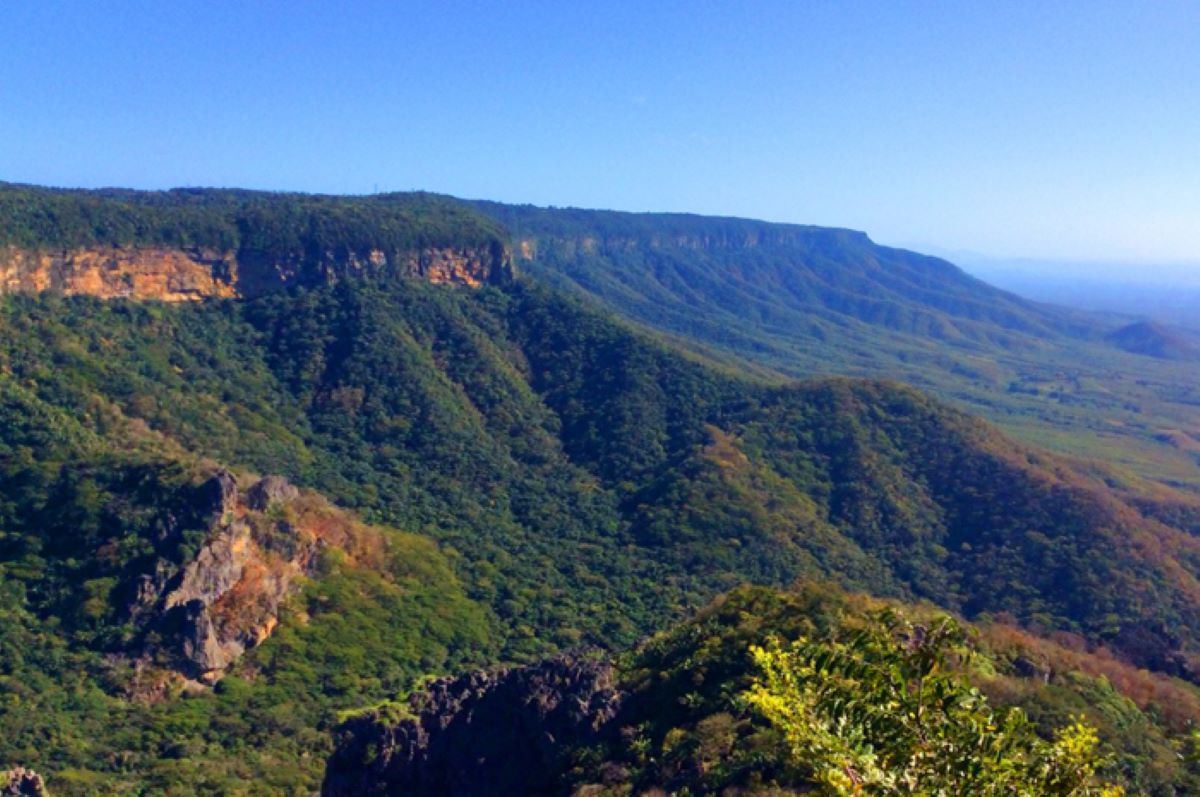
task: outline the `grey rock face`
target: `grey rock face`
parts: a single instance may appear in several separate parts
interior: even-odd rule
[[[235,521],[216,535],[210,542],[203,546],[194,559],[184,568],[181,580],[165,597],[164,608],[169,610],[175,607],[197,602],[205,606],[210,605],[240,580],[250,555],[250,531],[246,524]]]
[[[533,666],[492,673],[476,672],[454,679],[439,680],[408,700],[412,717],[392,722],[383,711],[352,719],[339,728],[339,745],[328,763],[322,797],[368,797],[372,795],[442,795],[459,796],[550,793],[567,766],[567,744],[590,743],[613,731],[610,726],[621,705],[621,694],[615,689],[613,666],[607,661],[564,655]]]
[[[249,508],[256,511],[265,511],[275,504],[287,502],[293,500],[299,496],[299,490],[281,476],[271,475],[263,478],[251,487],[246,494],[246,503]]]
[[[234,510],[238,503],[238,491],[236,479],[231,473],[223,469],[216,472],[212,478],[202,486],[200,499],[208,508],[208,515],[209,525],[216,525],[222,522],[226,515]]]
[[[305,573],[314,559],[317,541],[310,537],[303,538],[286,522],[247,515],[295,500],[300,491],[278,475],[262,478],[241,495],[234,475],[220,469],[174,512],[179,517],[164,525],[163,545],[167,547],[186,529],[207,528],[207,541],[184,563],[159,558],[152,572],[143,573],[130,588],[129,618],[147,633],[146,638],[154,640],[141,650],[141,656],[169,660],[172,667],[187,676],[212,684],[247,650],[262,642],[275,628],[280,603],[289,595],[298,575]]]
[[[248,649],[257,645],[269,635],[275,624],[280,603],[286,598],[297,575],[301,574],[313,557],[306,546],[297,546],[292,560],[275,562],[271,567],[264,565],[262,548],[254,542],[248,523],[236,520],[221,529],[183,570],[180,578],[164,597],[163,608],[168,613],[174,611],[177,618],[179,651],[188,674],[212,683]]]

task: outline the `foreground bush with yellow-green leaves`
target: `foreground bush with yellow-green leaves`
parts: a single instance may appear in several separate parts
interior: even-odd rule
[[[828,794],[929,795],[952,794],[993,795],[1123,795],[1123,788],[1098,781],[1095,771],[1104,765],[1096,730],[1081,719],[1057,730],[1052,741],[1042,740],[1020,708],[993,710],[981,691],[971,686],[957,667],[970,659],[965,631],[951,617],[940,617],[930,624],[917,624],[890,610],[831,640],[799,639],[785,647],[774,637],[767,646],[753,646],[750,651],[760,673],[747,699],[782,735],[791,762],[805,770]]]

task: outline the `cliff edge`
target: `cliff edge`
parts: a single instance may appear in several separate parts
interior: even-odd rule
[[[0,293],[51,291],[71,295],[177,302],[211,298],[252,297],[297,285],[314,286],[349,278],[388,279],[407,278],[472,287],[509,282],[515,274],[504,228],[461,204],[428,194],[392,194],[352,197],[210,189],[179,189],[165,192],[64,190],[0,183]]]

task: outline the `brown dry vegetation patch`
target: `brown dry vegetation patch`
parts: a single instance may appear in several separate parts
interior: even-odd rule
[[[1171,730],[1181,732],[1200,724],[1200,690],[1184,681],[1136,667],[1120,659],[1105,646],[1090,646],[1080,637],[1064,633],[1056,634],[1054,639],[1039,637],[1010,625],[996,623],[979,626],[982,644],[1000,657],[1014,659],[1021,656],[1036,662],[1048,672],[1052,681],[1072,672],[1107,680],[1115,690],[1129,699],[1142,710],[1150,710],[1158,714]],[[985,689],[1003,694],[1012,689],[1011,678],[1002,677],[995,682],[984,685]]]

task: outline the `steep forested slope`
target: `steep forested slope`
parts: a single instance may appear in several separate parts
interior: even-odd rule
[[[1194,362],[1160,360],[1125,350],[1148,350],[1144,339],[1129,343],[1130,333],[1106,336],[1122,324],[1120,320],[1026,301],[971,277],[944,260],[875,244],[855,231],[674,214],[637,214],[569,209],[546,209],[476,201],[472,204],[509,228],[519,268],[553,285],[582,294],[612,310],[674,337],[677,343],[800,378],[826,374],[896,378],[952,400],[1039,445],[1118,463],[1142,477],[1200,487],[1195,449],[1178,441],[1199,425],[1200,379]]]
[[[959,403],[1039,446],[1120,464],[1130,475],[1198,488],[1196,435],[1199,386],[1194,361],[1144,356],[1150,344],[1118,334],[1122,320],[1030,303],[973,279],[945,261],[875,244],[854,231],[673,214],[638,214],[471,203],[421,193],[344,197],[208,189],[75,191],[0,184],[0,292],[53,290],[73,294],[179,301],[218,296],[253,296],[297,284],[316,285],[343,278],[412,276],[470,285],[507,282],[516,267],[558,287],[580,292],[617,312],[672,336],[677,345],[736,362],[736,367],[796,377],[830,374],[895,378]]]
[[[541,631],[536,637],[509,639],[514,650],[541,651],[553,640],[627,641],[681,601],[750,578],[784,581],[804,572],[834,574],[848,584],[925,597],[970,611],[1003,610],[1095,633],[1118,632],[1122,617],[1153,617],[1191,637],[1196,541],[1154,519],[1067,464],[1009,443],[987,427],[897,384],[840,381],[763,386],[722,375],[534,286],[470,293],[402,282],[389,287],[347,282],[325,289],[188,310],[45,298],[10,300],[3,356],[13,393],[42,414],[67,413],[84,420],[72,434],[86,435],[111,414],[135,418],[187,451],[265,472],[281,472],[376,520],[433,535],[460,553],[476,592],[517,626]]]
[[[747,579],[780,583],[815,573],[878,592],[927,597],[968,612],[1008,610],[1023,621],[1104,638],[1158,668],[1189,675],[1195,623],[1193,538],[1152,521],[1053,459],[1028,454],[983,426],[898,385],[833,381],[771,388],[742,381],[681,356],[534,286],[471,293],[405,281],[386,286],[346,282],[333,287],[233,303],[177,308],[41,296],[7,299],[0,356],[5,414],[3,574],[10,614],[9,688],[24,693],[5,755],[46,769],[61,784],[169,783],[208,768],[200,783],[265,773],[278,760],[277,782],[313,782],[330,711],[386,697],[414,675],[469,659],[525,658],[581,642],[624,644],[711,594]],[[279,630],[230,671],[216,694],[146,706],[113,698],[138,685],[111,656],[130,650],[123,598],[144,540],[156,540],[157,519],[186,507],[173,484],[187,484],[197,456],[291,477],[376,521],[426,535],[446,546],[442,555],[405,541],[402,562],[448,556],[467,595],[456,599],[444,565],[424,565],[396,596],[373,582],[380,567],[314,572],[313,585],[287,603]],[[263,714],[285,684],[307,699],[286,701],[292,721]],[[128,733],[115,738],[96,724],[115,710],[127,715]],[[269,757],[238,758],[248,736]],[[313,727],[296,741],[281,741],[296,722]],[[222,711],[240,720],[214,726]]]

